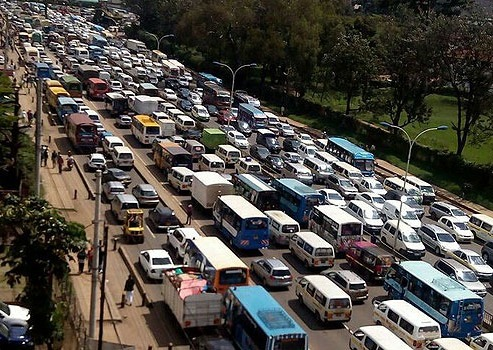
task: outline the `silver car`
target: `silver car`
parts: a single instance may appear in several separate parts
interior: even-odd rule
[[[289,287],[292,283],[292,275],[289,269],[282,261],[275,258],[262,258],[256,260],[251,263],[251,270],[258,276],[261,281],[261,284],[267,287]]]
[[[148,184],[140,184],[135,186],[132,190],[132,194],[136,197],[140,205],[158,206],[159,202],[159,197],[156,190],[155,189],[152,185]]]

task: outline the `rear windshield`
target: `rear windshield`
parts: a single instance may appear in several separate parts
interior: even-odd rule
[[[272,275],[275,276],[279,277],[286,276],[290,276],[290,271],[287,269],[275,269],[272,271]]]
[[[333,250],[330,248],[319,248],[315,250],[315,254],[314,255],[318,257],[322,257],[331,256],[333,255]]]
[[[289,225],[283,225],[282,228],[282,233],[295,233],[299,231],[299,229],[298,225],[293,224]]]
[[[343,298],[345,299],[331,299],[329,303],[329,308],[332,309],[349,308],[350,306],[350,300],[347,298]]]

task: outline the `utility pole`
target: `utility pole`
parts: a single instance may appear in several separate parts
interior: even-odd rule
[[[41,162],[41,153],[42,123],[42,79],[38,74],[36,82],[37,104],[35,114],[36,121],[35,130],[35,151],[36,149],[35,158],[36,163],[35,168],[35,193],[38,198],[40,196],[41,180],[40,172]]]
[[[93,223],[94,227],[93,248],[94,253],[92,263],[91,293],[90,306],[89,335],[90,338],[95,338],[96,318],[96,307],[97,291],[99,255],[100,244],[99,239],[100,214],[101,200],[101,180],[102,174],[101,170],[96,170],[96,181],[95,204],[95,210]]]

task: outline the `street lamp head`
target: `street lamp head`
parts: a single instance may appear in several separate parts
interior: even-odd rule
[[[447,130],[448,128],[449,127],[445,125],[441,125],[441,126],[436,127],[436,130]]]
[[[387,127],[393,127],[393,125],[387,122],[380,122],[380,125]]]
[[[247,65],[245,66],[247,67],[255,67],[258,65],[255,63],[251,63]]]
[[[223,65],[225,64],[218,61],[213,61],[212,63],[216,65]]]

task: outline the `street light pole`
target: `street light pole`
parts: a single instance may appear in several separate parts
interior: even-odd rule
[[[412,149],[416,142],[419,137],[428,132],[433,131],[439,131],[448,129],[448,126],[444,125],[439,126],[426,129],[417,134],[415,138],[411,140],[411,138],[407,131],[401,127],[386,122],[379,123],[383,126],[399,130],[406,136],[409,144],[405,173],[403,181],[403,191],[407,183],[407,178],[411,159]],[[398,236],[399,232],[399,228],[402,217],[402,208],[403,206],[402,195],[400,199],[400,204],[398,220],[392,248],[395,250]]]
[[[231,111],[233,101],[233,97],[235,81],[236,75],[240,69],[248,67],[254,67],[258,64],[252,63],[239,66],[236,70],[234,70],[228,65],[224,63],[216,61],[212,62],[214,64],[228,68],[232,75],[231,91],[230,96],[229,110]]]
[[[174,37],[174,34],[168,34],[164,35],[160,38],[155,34],[148,32],[146,32],[150,35],[156,40],[157,44],[157,50],[161,49],[160,48],[160,44],[162,40],[162,39],[170,37]]]

